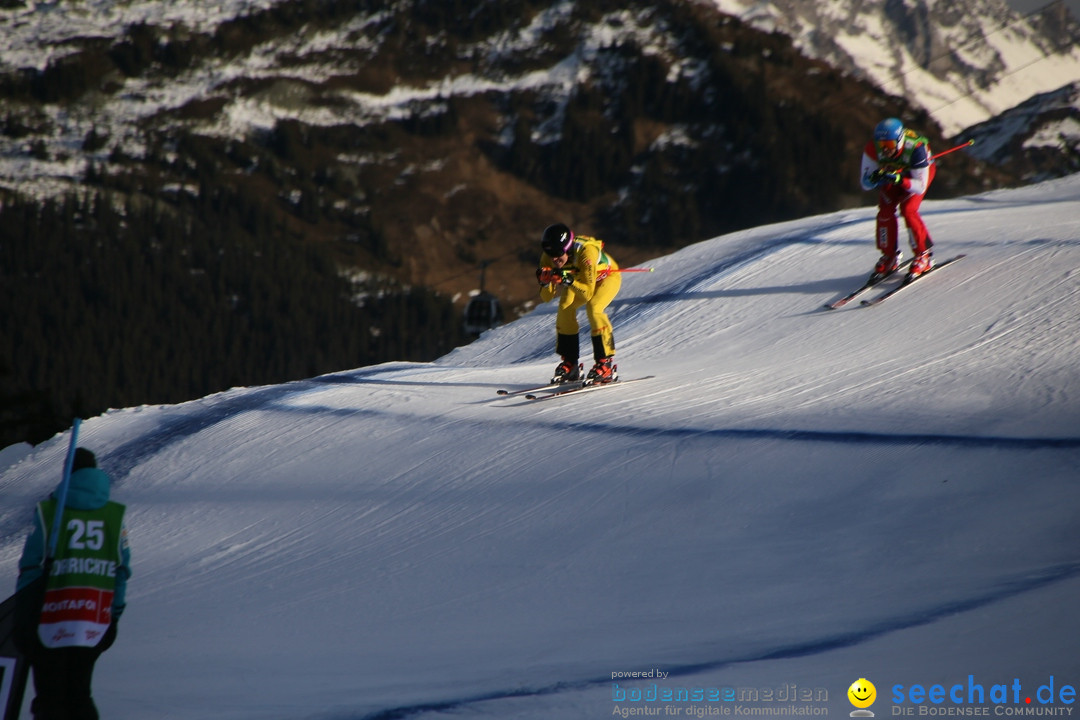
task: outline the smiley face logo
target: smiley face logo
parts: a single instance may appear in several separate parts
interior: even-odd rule
[[[870,707],[876,701],[876,688],[872,683],[864,678],[860,678],[851,685],[848,690],[848,696],[849,700],[854,707],[862,709]]]

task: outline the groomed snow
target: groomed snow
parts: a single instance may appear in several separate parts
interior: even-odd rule
[[[964,252],[968,257],[876,308],[819,309],[862,281],[874,261],[872,207],[853,210],[718,237],[649,263],[653,273],[628,274],[612,311],[623,378],[655,378],[547,403],[496,397],[495,390],[536,385],[553,369],[554,309],[546,305],[433,363],[389,363],[277,386],[240,388],[180,405],[116,410],[83,422],[83,440],[114,478],[114,498],[127,504],[135,570],[119,640],[100,662],[94,684],[102,716],[111,720],[265,720],[391,718],[607,718],[628,708],[688,717],[748,708],[769,715],[789,706],[841,718],[852,710],[845,691],[859,677],[877,684],[876,717],[969,705],[896,702],[896,688],[1019,685],[1020,703],[984,704],[991,718],[1003,710],[1071,710],[1075,705],[1040,703],[1038,687],[1080,685],[1078,596],[1080,586],[1080,174],[1039,186],[923,205],[940,260]],[[0,477],[0,566],[12,586],[32,507],[58,481],[66,435],[19,451]],[[744,702],[616,702],[619,692],[649,694],[653,688],[737,688]],[[614,672],[670,672],[664,679],[613,679]],[[781,703],[781,690],[794,686],[816,699]]]

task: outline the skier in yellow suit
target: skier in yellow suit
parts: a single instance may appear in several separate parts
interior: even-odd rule
[[[603,250],[603,242],[593,237],[578,236],[564,224],[554,224],[544,230],[541,241],[542,254],[537,274],[543,303],[558,297],[556,352],[563,358],[552,379],[553,383],[580,381],[578,323],[577,312],[584,305],[590,326],[595,363],[585,379],[586,383],[608,383],[617,380],[616,367],[612,364],[615,351],[612,326],[605,311],[620,290],[621,278],[616,262]]]

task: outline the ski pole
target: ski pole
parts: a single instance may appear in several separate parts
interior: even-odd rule
[[[654,268],[621,268],[617,269],[612,269],[605,271],[608,273],[629,273],[650,272],[654,272]],[[578,271],[573,268],[567,268],[566,272],[574,273]],[[552,268],[542,268],[545,270],[552,270]]]
[[[62,481],[58,492],[57,503],[52,530],[47,550],[46,561],[50,561],[55,555],[60,533],[60,527],[70,480],[81,420],[80,418],[75,418],[73,424],[69,445],[63,469]]]
[[[970,146],[974,144],[975,140],[970,138],[968,141],[959,145],[949,149],[936,154],[931,157],[931,159],[936,159],[940,157],[959,150]]]

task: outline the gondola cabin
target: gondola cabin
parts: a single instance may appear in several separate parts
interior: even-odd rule
[[[464,312],[464,327],[467,334],[478,336],[483,332],[502,324],[503,320],[502,310],[498,300],[493,294],[481,290],[477,295],[473,296],[466,305]]]

